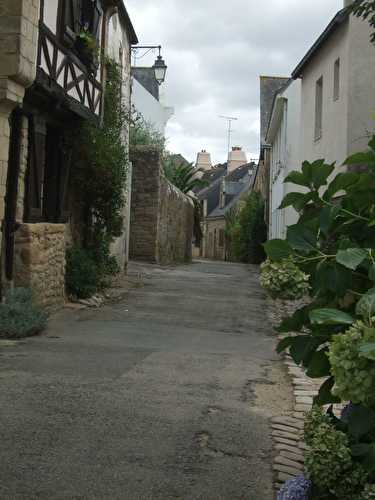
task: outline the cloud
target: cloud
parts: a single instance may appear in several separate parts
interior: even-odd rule
[[[192,162],[198,151],[204,149],[210,151],[215,162],[225,162],[227,149],[226,124],[218,115],[238,116],[238,121],[234,123],[233,144],[242,146],[252,158],[257,156],[259,148],[259,75],[288,76],[337,11],[343,6],[343,0],[316,0],[312,2],[297,0],[233,0],[226,2],[219,0],[158,0],[125,0],[126,5],[141,44],[161,44],[168,67],[167,80],[164,90],[166,103],[174,107],[175,115],[167,127],[167,132],[169,148],[186,156]],[[152,66],[154,55],[146,62]]]

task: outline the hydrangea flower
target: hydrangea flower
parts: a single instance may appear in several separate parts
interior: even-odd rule
[[[303,296],[307,294],[310,288],[309,281],[309,276],[301,271],[291,258],[281,260],[281,262],[273,262],[268,259],[261,266],[261,272],[260,281],[261,285],[268,293],[273,298],[278,298],[286,300],[294,300],[302,298]]]
[[[309,500],[309,494],[312,483],[303,475],[298,476],[298,477],[288,480],[283,486],[278,494],[277,500]]]

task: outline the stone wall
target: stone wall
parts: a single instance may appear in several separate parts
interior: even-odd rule
[[[65,294],[65,234],[66,228],[64,224],[54,224],[42,223],[40,224],[21,224],[16,233],[15,244],[15,271],[14,280],[15,286],[31,288],[38,303],[49,309],[57,308],[64,304]]]
[[[187,261],[191,260],[194,217],[194,208],[192,200],[176,188],[164,177],[161,162],[160,153],[154,148],[140,146],[132,150],[130,157],[133,165],[131,214],[130,227],[130,258],[165,264]]]
[[[190,261],[192,257],[192,239],[194,219],[194,211],[193,202],[179,190],[174,186],[162,175],[160,187],[160,198],[158,228],[157,251],[157,261],[162,264],[167,264],[170,262],[181,262]]]

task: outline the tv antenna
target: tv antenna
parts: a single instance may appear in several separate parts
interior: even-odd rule
[[[229,159],[230,150],[231,142],[231,136],[233,131],[232,126],[232,122],[237,120],[239,119],[235,117],[225,116],[220,115],[219,117],[227,121],[228,125],[228,161]]]

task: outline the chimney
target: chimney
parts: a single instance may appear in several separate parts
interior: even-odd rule
[[[230,173],[235,170],[239,167],[246,164],[247,163],[247,159],[246,154],[242,149],[242,148],[238,146],[234,146],[229,154],[227,171]]]
[[[212,169],[212,164],[211,157],[210,153],[207,153],[206,150],[203,150],[197,154],[196,167],[197,169],[208,170]]]

